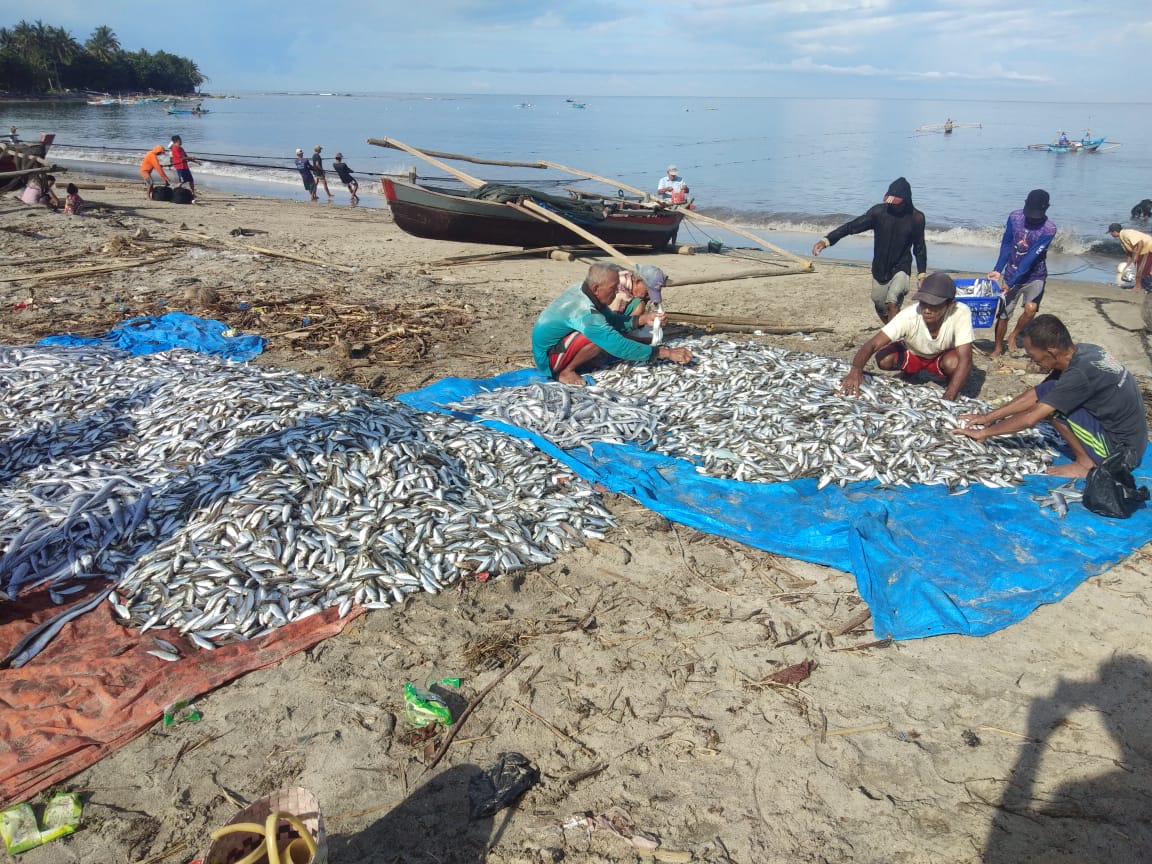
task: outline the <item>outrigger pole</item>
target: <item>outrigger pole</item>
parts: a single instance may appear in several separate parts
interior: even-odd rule
[[[509,206],[541,221],[551,221],[564,227],[587,240],[605,251],[611,256],[634,268],[634,262],[616,248],[569,220],[530,200],[522,200],[517,204],[507,202]],[[434,151],[423,151],[402,143],[395,139],[386,137],[382,139],[368,138],[367,143],[384,147],[401,150],[424,160],[438,168],[451,174],[472,188],[479,188],[484,182],[446,164],[433,156]],[[436,154],[447,158],[484,164],[495,164],[519,167],[548,167],[543,165],[531,165],[524,163],[498,162],[474,159],[453,154]]]
[[[613,179],[549,161],[523,162],[485,159],[458,154],[429,150],[419,150],[401,144],[394,139],[380,139],[368,139],[368,143],[407,151],[462,179],[467,176],[435,160],[436,157],[485,165],[539,169],[554,169],[629,191],[645,200],[651,200],[651,194]],[[679,210],[685,217],[721,227],[755,242],[762,247],[774,252],[795,263],[807,273],[814,269],[810,260],[786,251],[756,235],[732,224],[688,210]]]

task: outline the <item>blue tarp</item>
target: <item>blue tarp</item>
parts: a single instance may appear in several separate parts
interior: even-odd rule
[[[690,462],[646,451],[634,445],[596,444],[589,450],[563,451],[533,433],[493,421],[482,422],[529,440],[589,480],[629,496],[674,521],[779,554],[848,571],[856,576],[859,591],[871,608],[875,633],[880,638],[909,639],[949,633],[985,635],[1021,620],[1039,605],[1060,600],[1086,578],[1105,571],[1152,538],[1152,510],[1145,507],[1128,520],[1112,520],[1094,515],[1075,502],[1064,520],[1030,499],[1067,481],[1040,475],[1013,489],[972,488],[965,494],[951,496],[944,485],[881,490],[874,481],[817,489],[813,478],[772,484],[715,479],[698,474]],[[522,370],[486,380],[446,379],[398,398],[422,410],[437,410],[482,390],[519,386],[547,380],[535,370]],[[1152,455],[1147,454],[1136,475],[1139,485],[1152,485]]]
[[[253,335],[223,336],[229,327],[223,322],[201,318],[181,312],[171,312],[161,316],[140,317],[123,321],[102,337],[82,337],[69,334],[46,337],[39,344],[72,346],[79,345],[97,345],[119,348],[135,355],[140,355],[181,348],[218,356],[235,361],[248,361],[263,351],[266,341],[263,337]]]

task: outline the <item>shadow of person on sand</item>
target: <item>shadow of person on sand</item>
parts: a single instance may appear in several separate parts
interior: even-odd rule
[[[500,811],[497,816],[469,821],[469,783],[484,772],[477,765],[467,764],[450,768],[433,776],[380,819],[358,832],[330,835],[329,840],[330,864],[467,864],[481,864],[486,860],[493,821],[505,822],[509,811]]]
[[[1029,711],[1028,743],[1024,744],[992,825],[983,857],[984,864],[1024,864],[1028,862],[1079,864],[1152,861],[1152,664],[1141,658],[1121,655],[1102,664],[1098,680],[1084,683],[1060,682],[1052,696],[1035,701]],[[1051,770],[1043,771],[1046,757],[1053,749],[1046,739],[1081,709],[1098,712],[1120,753],[1117,759],[1104,758],[1095,764],[1108,769],[1089,777],[1078,771],[1078,777],[1053,786]]]

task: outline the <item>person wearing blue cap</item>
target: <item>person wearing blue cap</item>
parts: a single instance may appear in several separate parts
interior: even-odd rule
[[[637,362],[669,360],[678,364],[690,363],[692,355],[686,348],[647,345],[628,337],[637,329],[662,319],[662,313],[645,312],[633,318],[608,307],[617,293],[621,269],[618,265],[598,262],[590,267],[583,282],[572,285],[543,310],[534,325],[532,333],[533,357],[538,370],[565,384],[580,386],[585,384],[582,373],[593,369],[608,357]],[[651,285],[646,283],[650,297],[652,293]]]

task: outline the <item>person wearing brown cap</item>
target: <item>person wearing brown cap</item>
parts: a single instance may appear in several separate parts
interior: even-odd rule
[[[1152,291],[1152,237],[1135,229],[1123,229],[1119,223],[1111,223],[1108,229],[1108,234],[1119,240],[1126,255],[1126,264],[1136,264],[1136,284],[1140,285],[1144,291]]]
[[[314,192],[318,191],[320,185],[322,185],[327,196],[330,201],[334,197],[329,189],[326,178],[326,172],[324,168],[321,153],[322,149],[322,145],[316,145],[311,160],[311,169],[314,176],[315,184]]]
[[[1009,350],[1016,345],[1020,333],[1036,315],[1043,297],[1047,278],[1046,255],[1058,229],[1046,215],[1050,202],[1048,191],[1035,189],[1029,192],[1023,208],[1010,212],[1002,238],[999,256],[995,266],[988,276],[1001,284],[1003,300],[998,309],[994,329],[994,346],[990,356],[997,359],[1002,354],[1008,322],[1018,302],[1023,299],[1023,310],[1007,342]]]
[[[342,182],[350,192],[350,206],[354,207],[359,203],[358,190],[358,182],[354,177],[349,166],[344,162],[342,153],[337,152],[334,158],[333,167]]]
[[[874,253],[871,268],[873,283],[871,295],[875,310],[882,322],[890,322],[899,312],[910,285],[912,260],[915,256],[919,282],[926,277],[927,259],[924,214],[913,206],[910,183],[902,176],[891,183],[882,202],[873,206],[864,214],[840,226],[814,244],[812,251],[814,257],[846,236],[872,231],[874,236]]]
[[[858,395],[866,364],[875,355],[877,368],[888,371],[901,371],[909,376],[924,371],[945,381],[944,399],[955,401],[966,381],[972,366],[973,332],[970,309],[964,304],[955,302],[956,286],[951,277],[938,271],[926,277],[912,298],[917,303],[902,310],[855,353],[849,373],[842,380],[841,391],[847,395]]]
[[[951,432],[980,441],[996,436],[1013,434],[1048,420],[1068,445],[1073,461],[1048,467],[1048,474],[1079,479],[1113,453],[1123,452],[1123,465],[1131,471],[1141,463],[1148,441],[1148,427],[1143,396],[1134,376],[1107,351],[1096,345],[1074,342],[1064,323],[1050,313],[1037,316],[1021,333],[1025,351],[1033,362],[1049,373],[1048,378],[989,413],[960,415],[961,426]]]

